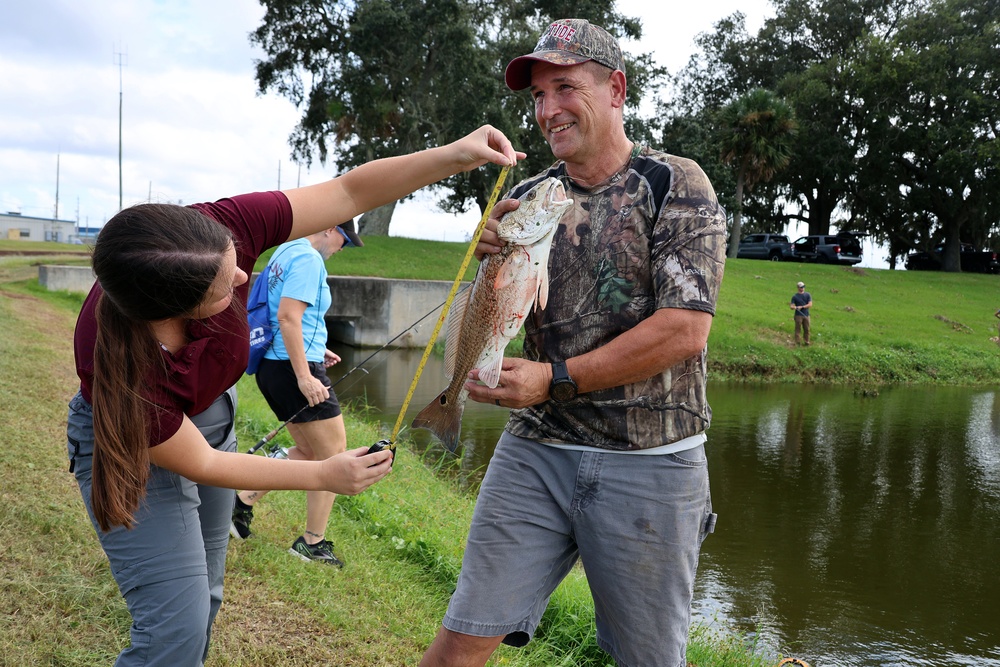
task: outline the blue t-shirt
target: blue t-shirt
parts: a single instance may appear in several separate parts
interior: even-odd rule
[[[791,299],[791,303],[796,306],[803,306],[811,302],[811,295],[807,292],[803,292],[801,293],[795,293]],[[811,316],[808,308],[800,308],[800,309],[793,311],[793,315],[797,315],[807,317]]]
[[[330,307],[332,299],[327,282],[328,275],[323,258],[311,245],[307,239],[303,238],[280,245],[271,256],[268,295],[271,327],[275,334],[272,344],[264,358],[275,360],[288,360],[288,354],[277,319],[280,298],[291,298],[308,304],[302,316],[302,328],[306,357],[309,362],[323,362],[328,338],[324,316]]]

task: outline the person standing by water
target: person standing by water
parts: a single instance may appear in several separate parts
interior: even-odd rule
[[[257,385],[278,420],[288,422],[287,429],[296,445],[286,453],[290,460],[323,460],[346,450],[346,433],[339,403],[327,375],[327,369],[340,361],[340,357],[326,348],[328,337],[325,315],[332,303],[324,261],[345,247],[363,247],[351,219],[321,232],[283,244],[276,249],[269,262],[268,298],[271,328],[276,334],[255,375]],[[303,559],[343,567],[344,563],[333,551],[333,545],[325,537],[326,526],[337,494],[324,491],[310,491],[307,495],[305,532],[292,543],[290,552]],[[250,537],[254,505],[269,491],[263,490],[244,490],[236,494],[230,534],[240,540]]]
[[[483,666],[501,642],[520,647],[529,642],[557,585],[580,559],[594,598],[597,642],[620,665],[674,667],[684,666],[695,575],[702,541],[714,528],[705,446],[711,415],[706,393],[706,343],[723,274],[726,248],[726,218],[708,178],[695,162],[636,144],[627,137],[623,120],[626,86],[623,55],[613,35],[583,19],[562,19],[549,25],[532,53],[510,61],[504,79],[511,90],[530,89],[538,124],[557,161],[544,172],[519,183],[493,210],[477,254],[501,251],[496,229],[500,216],[520,206],[516,198],[546,177],[560,179],[572,204],[563,215],[550,250],[548,305],[532,310],[525,322],[524,358],[504,359],[497,388],[478,384],[478,371],[465,386],[470,399],[513,409],[480,488],[457,585],[441,628],[419,663],[424,667]]]
[[[209,651],[212,624],[222,601],[224,567],[235,488],[296,489],[356,494],[385,477],[391,470],[391,451],[368,454],[365,446],[319,461],[282,461],[237,453],[234,426],[235,384],[247,368],[250,335],[246,314],[248,272],[265,249],[318,232],[447,177],[492,162],[506,166],[523,157],[498,130],[485,125],[462,139],[441,147],[367,163],[325,183],[290,190],[248,194],[191,206],[144,203],[121,210],[104,225],[93,248],[92,263],[96,281],[81,309],[74,335],[75,364],[81,387],[68,406],[67,443],[70,464],[87,511],[132,619],[131,644],[118,655],[116,667],[173,667],[202,665]]]
[[[790,307],[794,312],[794,340],[796,345],[800,344],[800,334],[805,346],[810,346],[810,309],[812,305],[811,295],[805,291],[805,284],[801,281],[797,283],[797,292],[791,297]]]

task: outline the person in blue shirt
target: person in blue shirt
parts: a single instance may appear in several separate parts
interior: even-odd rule
[[[298,460],[323,460],[346,450],[346,433],[340,406],[327,375],[328,368],[342,360],[327,348],[328,333],[324,317],[331,303],[325,260],[345,247],[360,247],[364,244],[357,235],[352,219],[339,225],[281,245],[275,250],[269,262],[268,298],[272,329],[276,334],[255,375],[258,386],[277,418],[288,422],[287,429],[296,445],[287,452],[288,458]],[[289,552],[303,559],[343,567],[343,561],[334,553],[332,544],[325,538],[325,529],[337,494],[326,491],[309,491],[305,532],[294,541]],[[241,540],[250,536],[253,507],[268,490],[243,490],[235,496],[230,535]]]
[[[797,293],[793,294],[790,304],[790,308],[794,311],[794,339],[797,346],[800,342],[800,332],[805,346],[810,346],[810,308],[813,304],[812,303],[811,295],[805,291],[805,284],[801,281],[797,283]]]

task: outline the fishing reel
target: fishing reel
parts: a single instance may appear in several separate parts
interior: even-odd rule
[[[266,457],[274,459],[288,459],[288,449],[277,443],[272,443],[265,452]]]
[[[392,463],[394,463],[396,447],[391,441],[383,439],[378,441],[369,447],[367,454],[370,454],[388,449],[392,455]]]

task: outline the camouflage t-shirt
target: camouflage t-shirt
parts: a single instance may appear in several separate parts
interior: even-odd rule
[[[549,264],[549,295],[546,309],[535,309],[525,323],[524,357],[541,362],[564,360],[599,348],[662,308],[692,309],[713,314],[723,274],[726,245],[726,218],[708,178],[695,162],[646,148],[636,149],[626,171],[591,190],[580,189],[566,174],[564,163],[558,162],[541,174],[518,184],[508,195],[516,198],[548,176],[560,178],[574,204],[563,215],[553,243]],[[512,412],[506,430],[515,435],[544,442],[584,445],[613,450],[635,450],[663,446],[702,432],[710,426],[711,412],[706,396],[706,359],[705,351],[641,382],[587,393],[563,405],[550,401]]]

